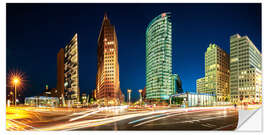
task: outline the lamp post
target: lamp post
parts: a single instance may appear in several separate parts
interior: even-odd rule
[[[187,108],[186,105],[186,98],[184,98],[184,107]]]
[[[132,90],[130,89],[126,90],[128,91],[128,95],[129,105],[130,103],[131,98],[131,94]]]
[[[18,82],[19,84],[19,80],[16,76],[13,81],[15,89],[15,95],[14,93],[15,99],[15,108],[16,106],[16,87]]]
[[[141,107],[142,98],[142,94],[141,96],[142,90],[143,89],[139,89],[140,97],[140,105]]]

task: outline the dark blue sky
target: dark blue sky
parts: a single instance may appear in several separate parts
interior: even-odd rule
[[[112,24],[115,26],[118,39],[119,51],[120,77],[120,86],[125,95],[128,87],[133,90],[132,94],[133,100],[138,99],[138,89],[143,89],[145,85],[145,33],[148,23],[156,16],[163,12],[172,12],[172,19],[173,73],[179,74],[185,91],[196,91],[196,79],[204,76],[204,53],[210,43],[216,43],[229,54],[229,36],[238,33],[242,36],[247,35],[261,52],[261,4],[181,4],[176,4],[171,4],[7,4],[7,71],[17,69],[25,73],[27,81],[26,87],[23,91],[25,96],[32,96],[40,94],[47,83],[50,88],[56,87],[56,62],[57,52],[67,44],[75,33],[78,33],[79,51],[79,75],[81,92],[90,92],[90,90],[95,89],[95,83],[97,67],[97,40],[103,17],[106,11]]]

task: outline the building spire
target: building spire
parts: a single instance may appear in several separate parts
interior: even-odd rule
[[[107,12],[104,13],[103,25],[107,25],[110,24],[110,21],[108,17]]]
[[[108,19],[107,12],[105,12],[104,15],[104,20],[107,20]]]

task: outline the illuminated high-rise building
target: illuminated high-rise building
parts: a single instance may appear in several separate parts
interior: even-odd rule
[[[146,31],[146,96],[147,100],[153,101],[157,101],[168,100],[170,95],[174,94],[174,91],[172,83],[172,26],[170,13],[162,13],[153,19],[149,24]]]
[[[230,77],[229,62],[229,55],[217,45],[215,44],[210,44],[205,53],[205,76],[204,80],[205,86],[204,92],[200,92],[202,93],[215,94],[216,96],[217,101],[228,101],[230,97],[229,94],[229,81]]]
[[[196,80],[196,92],[199,93],[204,93],[205,91],[205,78],[203,77]]]
[[[196,80],[197,93],[206,93],[216,95],[217,102],[218,101],[229,101],[230,96],[229,87],[230,72],[229,67],[229,55],[217,45],[215,44],[210,44],[205,53],[205,77],[200,78]]]
[[[248,37],[249,36],[242,36],[242,38],[239,34],[235,34],[230,37],[230,71],[231,69],[230,76],[230,86],[231,100],[233,103],[246,102],[251,102],[249,103],[256,102],[261,102],[262,96],[262,57],[260,52],[253,43]]]
[[[80,96],[79,83],[79,67],[78,48],[78,39],[77,32],[73,37],[71,41],[65,46],[64,51],[65,56],[64,57],[64,76],[65,88],[68,92],[72,93],[71,98],[73,101],[73,103],[78,102],[80,101],[79,94]]]
[[[69,99],[65,98],[65,100],[73,100],[73,103],[79,102],[79,93],[80,95],[79,86],[79,70],[78,51],[78,41],[77,32],[73,37],[71,41],[70,40],[63,50],[63,48],[62,47],[59,51],[57,55],[57,86],[56,88],[59,92],[60,90],[58,97],[60,97],[62,103],[63,100],[64,102],[64,97],[68,95],[65,94],[69,93],[71,93],[73,94],[68,97],[72,97]]]
[[[123,96],[120,88],[119,73],[118,52],[118,43],[115,28],[110,22],[109,18],[108,18],[106,13],[105,13],[100,31],[98,39],[97,60],[97,65],[96,86],[96,95],[97,101],[106,104],[104,105],[115,104],[119,104],[122,99],[123,101]]]

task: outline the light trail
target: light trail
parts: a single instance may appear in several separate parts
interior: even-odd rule
[[[100,119],[102,120],[96,123],[90,123],[92,124],[87,123],[87,120],[84,126],[83,123],[78,123],[76,128],[67,129],[69,130],[73,130],[83,128],[90,127],[94,127],[103,125],[118,121],[135,117],[148,115],[150,114],[154,114],[164,112],[174,113],[178,111],[184,112],[183,111],[184,110],[178,109],[176,109],[172,111],[170,110],[164,110],[153,112],[148,113],[144,114],[137,114],[129,115],[114,117],[107,119],[108,118],[104,119]],[[198,113],[196,112],[185,112],[178,114],[171,115],[163,117],[160,116],[163,116],[161,115],[155,115],[157,116],[162,117],[160,118],[159,118],[153,120],[157,120],[166,118],[178,115],[186,114],[189,113],[189,114],[194,113]],[[208,111],[210,111],[209,109]],[[151,119],[150,121],[152,121]]]
[[[200,119],[192,120],[188,120],[180,122],[176,122],[179,123],[190,123],[197,122],[201,121],[214,119],[219,118],[229,117],[227,116],[217,116],[213,117],[208,117]],[[229,116],[233,116],[234,115],[229,115]]]
[[[148,123],[154,121],[171,117],[184,114],[189,113],[189,114],[204,110],[207,111],[219,109],[233,108],[231,107],[211,107],[199,108],[201,107],[187,108],[186,109],[180,108],[163,110],[159,110],[135,113],[125,113],[124,115],[116,116],[110,115],[114,117],[102,118],[101,118],[90,120],[86,120],[74,121],[77,120],[82,119],[95,114],[102,111],[109,111],[107,112],[113,111],[117,112],[117,111],[128,108],[126,107],[128,106],[115,106],[111,107],[106,107],[98,108],[98,110],[92,112],[89,110],[84,111],[79,113],[74,113],[68,117],[71,117],[77,115],[82,115],[74,118],[68,119],[68,122],[64,121],[60,123],[37,129],[30,129],[33,130],[43,131],[56,130],[73,130],[90,127],[95,127],[111,123],[128,119],[132,118],[145,116],[150,115],[156,115],[143,118],[133,121],[132,121],[127,124],[132,124],[140,122],[146,120],[150,120],[137,124],[137,126]],[[167,114],[162,114],[162,113],[166,113]],[[155,119],[151,119],[153,118],[157,118]]]
[[[163,113],[175,111],[182,111],[182,110],[178,108],[179,109],[166,110],[162,110],[151,112],[149,112],[141,114],[132,114],[121,116],[119,116],[107,118],[93,120],[89,120],[74,122],[66,124],[57,125],[53,127],[50,127],[42,129],[40,130],[46,130],[44,131],[53,130],[62,130],[60,129],[73,130],[83,128],[89,127],[100,126],[106,124],[131,118],[141,116],[150,115],[159,113]],[[102,110],[106,110],[111,109],[116,107],[105,107],[103,108],[99,108]]]
[[[69,116],[80,115],[84,114],[90,112],[91,112],[95,110],[99,110],[97,109],[88,109],[88,110],[76,113],[73,113]]]
[[[224,126],[214,129],[214,130],[218,130],[226,128],[234,125],[235,124],[231,124]]]
[[[73,130],[82,128],[98,126],[114,122],[135,117],[148,115],[153,114],[159,113],[161,112],[165,112],[165,111],[157,111],[155,112],[150,112],[143,114],[132,114],[120,116],[113,117],[100,119],[93,120],[89,120],[74,122],[66,124],[61,124],[46,128],[41,129],[39,129],[44,131],[53,130],[62,130],[64,129],[69,130]],[[168,110],[166,110],[167,113]]]
[[[197,113],[195,112],[183,112],[185,113],[180,113],[166,116],[154,119],[143,122],[135,125],[132,127],[135,127],[148,123],[162,119],[174,116],[181,115],[188,113],[190,114],[193,113]]]
[[[215,113],[206,114],[202,115],[201,114],[196,118],[197,117],[192,117],[196,119],[191,120],[187,120],[178,122],[172,122],[174,123],[169,122],[163,123],[165,122],[161,123],[152,123],[147,125],[149,125],[153,126],[162,125],[179,124],[177,123],[191,123],[193,124],[194,122],[198,122],[206,120],[221,118],[230,117],[235,115],[231,114],[233,115],[221,116],[212,117],[213,114],[221,114],[219,113],[213,112]],[[212,124],[204,123],[200,125],[207,127],[212,127]],[[192,114],[190,113],[181,113],[184,114],[189,114],[187,115]],[[197,112],[192,112],[192,113],[196,113]]]
[[[187,110],[186,108],[185,110],[186,112],[177,114],[173,114],[173,112],[169,112],[173,115],[169,115],[167,116],[161,117],[154,119],[143,122],[135,125],[132,127],[135,127],[145,124],[155,121],[163,119],[170,117],[177,116],[177,115],[190,114],[195,113],[204,109],[200,108],[196,108],[194,109],[193,107],[192,109],[188,109],[188,111]],[[210,111],[212,109],[208,108],[205,108],[206,111]],[[197,110],[199,111],[194,112],[187,112],[189,111],[194,111]],[[192,120],[195,121],[199,121],[197,120]],[[201,119],[199,120],[203,120],[205,119]],[[226,116],[221,116],[224,117]],[[213,118],[212,116],[211,119]],[[219,117],[214,117],[217,118]]]
[[[12,130],[16,130],[17,128],[15,127],[20,127],[20,126],[13,122],[9,121],[7,123],[7,128],[5,129],[12,131]]]
[[[88,113],[87,112],[90,112],[88,111],[82,113],[80,114],[84,114],[84,115],[70,119],[69,121],[72,121],[84,118],[85,117],[92,115],[105,110],[107,111],[111,110],[116,111],[124,109],[125,109],[129,106],[115,106],[111,107],[105,107],[99,108],[97,109],[99,110]],[[87,114],[85,114],[86,112]]]
[[[20,124],[25,126],[28,127],[32,128],[33,129],[37,129],[37,130],[39,129],[32,126],[26,124],[15,120],[9,120],[12,121],[17,125]],[[17,123],[19,124],[16,124]]]
[[[205,124],[201,124],[202,126],[209,127],[213,127],[217,126],[212,124],[206,123]]]
[[[141,121],[146,120],[153,118],[160,117],[165,115],[167,114],[159,114],[161,115],[156,115],[152,116],[139,119],[128,123],[129,124],[133,124]]]
[[[102,110],[98,110],[90,113],[85,114],[81,116],[70,119],[69,121],[73,121],[84,118],[85,117],[95,114],[101,111]]]

